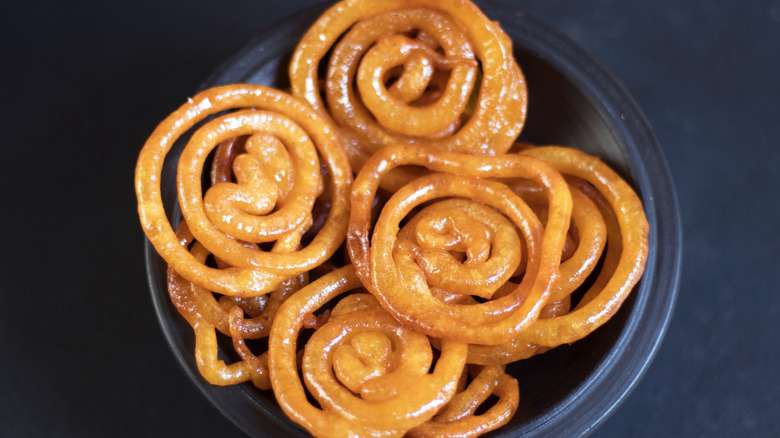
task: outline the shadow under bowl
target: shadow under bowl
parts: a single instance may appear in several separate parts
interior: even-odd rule
[[[522,11],[494,2],[476,1],[488,17],[499,18],[503,29],[513,39],[515,56],[527,80],[529,95],[528,118],[521,139],[534,143],[572,146],[598,156],[631,183],[642,199],[650,226],[649,253],[643,277],[619,311],[609,322],[581,341],[511,365],[506,370],[519,380],[521,398],[519,409],[509,424],[487,436],[582,436],[591,431],[616,409],[643,373],[660,343],[671,316],[678,286],[681,252],[681,228],[677,201],[670,173],[661,149],[640,109],[620,83],[584,49],[559,31]],[[192,330],[171,304],[166,288],[165,263],[148,242],[145,249],[148,276],[154,305],[165,336],[181,366],[203,393],[228,419],[249,435],[298,437],[308,436],[307,432],[287,419],[270,391],[259,391],[249,383],[230,387],[211,386],[199,375],[193,355],[194,337]],[[266,31],[225,64],[204,84],[203,88],[230,83],[255,83],[283,88],[288,86],[286,75],[289,58],[298,40],[326,7],[320,5],[306,10]],[[166,160],[163,184],[164,203],[172,216],[178,214],[174,178],[176,161],[182,145],[177,145]]]

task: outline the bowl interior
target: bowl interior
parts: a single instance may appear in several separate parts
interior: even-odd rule
[[[611,412],[629,391],[650,360],[663,334],[672,310],[679,272],[680,233],[676,199],[663,155],[640,111],[617,81],[586,52],[561,33],[530,16],[504,5],[483,1],[478,3],[489,17],[500,19],[502,27],[513,40],[515,55],[527,81],[529,92],[528,119],[521,138],[537,144],[559,144],[575,147],[600,157],[633,185],[643,200],[651,229],[649,258],[643,278],[617,314],[605,325],[581,341],[511,365],[506,369],[519,380],[521,397],[519,410],[509,424],[491,436],[580,436],[591,430]],[[273,393],[260,391],[249,384],[227,387],[212,387],[199,376],[193,357],[194,337],[190,328],[169,301],[165,281],[165,263],[147,242],[146,250],[148,273],[154,303],[165,334],[183,368],[205,395],[235,424],[250,435],[308,436],[306,432],[287,419],[276,403]],[[290,55],[299,38],[323,10],[323,5],[306,10],[262,34],[213,74],[203,87],[241,82],[287,88],[286,70]],[[178,216],[173,174],[183,141],[172,150],[166,162],[163,187],[166,206],[172,218]]]

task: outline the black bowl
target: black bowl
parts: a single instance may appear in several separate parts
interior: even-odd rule
[[[507,367],[520,382],[521,400],[518,412],[508,425],[489,435],[496,436],[582,436],[591,431],[616,409],[643,373],[660,343],[670,318],[677,291],[681,256],[681,229],[676,195],[666,161],[648,123],[634,101],[619,82],[585,50],[559,31],[519,10],[494,2],[476,1],[487,15],[501,22],[502,27],[514,42],[514,52],[527,80],[529,92],[528,120],[521,137],[531,142],[573,146],[600,157],[631,183],[642,199],[650,226],[648,259],[642,279],[620,310],[609,322],[581,341]],[[231,421],[248,434],[295,437],[309,434],[287,419],[277,404],[272,393],[259,391],[249,384],[227,387],[211,386],[199,374],[193,357],[194,337],[191,329],[169,301],[165,279],[165,263],[147,242],[146,249],[147,270],[153,300],[164,334],[185,371],[210,401]],[[285,88],[288,59],[299,38],[326,7],[321,5],[307,9],[263,33],[223,66],[204,84],[202,88],[231,83],[255,83]],[[178,215],[173,180],[167,177],[163,184],[166,207],[172,216]],[[165,165],[170,176],[180,149],[174,148]]]

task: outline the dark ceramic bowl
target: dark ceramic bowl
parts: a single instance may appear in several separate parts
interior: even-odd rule
[[[527,123],[521,137],[532,142],[573,146],[600,157],[631,183],[642,197],[650,227],[649,254],[643,278],[619,311],[610,321],[582,341],[512,365],[507,368],[519,381],[521,397],[519,409],[509,424],[491,436],[581,436],[590,432],[615,410],[643,373],[659,345],[669,321],[677,292],[681,250],[681,230],[676,196],[665,159],[648,123],[632,98],[615,78],[585,50],[559,31],[520,11],[497,3],[478,1],[486,15],[501,22],[503,28],[513,40],[515,55],[526,76],[530,103]],[[182,367],[209,400],[231,421],[251,436],[307,436],[306,432],[287,419],[277,404],[272,393],[259,391],[249,384],[227,387],[211,386],[199,376],[193,356],[194,337],[191,329],[170,303],[165,286],[165,263],[147,243],[146,258],[153,301],[165,335]],[[264,33],[223,66],[204,84],[204,88],[216,85],[241,82],[287,87],[286,69],[290,54],[299,38],[325,8],[317,5],[300,13]],[[165,203],[172,215],[178,214],[172,178],[164,181]],[[175,149],[166,166],[172,169],[179,150]]]

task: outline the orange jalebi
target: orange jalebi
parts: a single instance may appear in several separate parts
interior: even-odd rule
[[[641,277],[647,256],[649,228],[641,201],[632,188],[614,171],[596,157],[574,149],[548,146],[526,150],[523,154],[539,158],[549,163],[563,174],[581,179],[589,184],[574,180],[574,185],[584,191],[596,202],[605,220],[608,237],[607,255],[603,266],[595,283],[588,291],[574,310],[566,315],[537,321],[520,336],[530,342],[550,347],[574,342],[582,338],[606,322],[617,310]],[[589,194],[594,188],[604,199],[595,194]]]
[[[345,0],[331,7],[317,20],[299,42],[290,65],[290,76],[293,94],[306,100],[323,116],[333,120],[343,138],[353,167],[359,169],[372,153],[384,146],[396,143],[425,143],[444,150],[492,155],[506,152],[522,129],[525,119],[527,94],[524,78],[513,57],[511,41],[496,23],[490,20],[469,0]],[[395,188],[410,177],[395,173],[385,186]],[[318,71],[320,63],[327,63],[327,74],[324,82],[319,81]]]
[[[136,170],[136,189],[139,213],[145,233],[162,257],[184,278],[210,290],[231,296],[254,296],[274,290],[285,279],[305,272],[322,263],[336,251],[344,237],[344,225],[349,212],[348,192],[352,176],[344,151],[336,135],[320,117],[303,103],[285,93],[262,86],[237,84],[209,89],[196,95],[159,125],[141,151]],[[178,240],[166,215],[161,196],[161,181],[165,157],[175,142],[191,128],[208,117],[227,110],[239,110],[209,120],[195,130],[179,158],[177,177],[179,200],[184,218],[195,238],[217,257],[231,266],[225,269],[218,269],[198,261]],[[223,181],[213,185],[203,196],[201,185],[204,164],[212,150],[223,141],[249,135],[246,145],[247,152],[236,157],[233,164],[236,182]],[[301,237],[312,224],[312,206],[322,190],[319,159],[324,161],[330,175],[332,196],[329,215],[319,232],[306,247],[300,248]],[[276,242],[270,252],[248,243]]]
[[[144,233],[169,265],[167,283],[172,302],[195,333],[195,361],[202,376],[213,385],[230,385],[250,381],[259,389],[272,389],[284,413],[312,434],[324,437],[357,436],[478,436],[507,424],[519,406],[518,382],[503,366],[585,338],[615,314],[642,274],[648,250],[648,225],[639,197],[619,175],[596,157],[564,146],[536,146],[516,140],[526,119],[526,84],[507,35],[468,0],[344,0],[329,8],[309,29],[295,48],[289,70],[292,95],[260,85],[236,84],[211,88],[196,95],[159,125],[141,151],[135,173],[138,208]],[[176,232],[162,198],[165,162],[177,141],[186,141],[176,164],[176,189],[182,217]],[[232,351],[220,352],[220,336],[232,340]],[[210,179],[204,195],[204,167],[211,162]]]
[[[560,174],[544,162],[526,155],[475,156],[442,151],[421,145],[412,147],[399,145],[384,148],[375,154],[361,170],[353,186],[351,215],[347,241],[351,257],[361,279],[387,310],[401,321],[432,336],[479,344],[493,345],[507,342],[535,320],[553,291],[570,218],[572,201],[567,184]],[[452,227],[439,231],[440,245],[437,249],[432,238],[427,241],[418,226],[416,242],[399,238],[399,224],[415,207],[432,200],[450,197],[468,198],[498,210],[506,217],[502,223],[511,223],[521,231],[527,251],[526,271],[521,283],[508,290],[499,290],[520,263],[519,239],[489,242],[484,236],[493,234],[480,218],[486,214],[484,207],[471,218],[463,218],[469,225],[460,232]],[[385,205],[369,239],[370,212],[368,208],[383,176],[396,167],[404,165],[422,166],[435,173],[412,182],[395,193]],[[481,296],[495,299],[470,305],[443,302],[432,291],[440,286],[432,272],[451,277],[455,283],[465,276],[454,272],[472,271],[474,277],[481,277],[487,286]],[[531,179],[546,189],[549,202],[546,228],[542,226],[529,206],[505,185],[486,178],[520,178]],[[463,265],[459,271],[448,271],[456,262],[449,253],[451,249],[497,254],[499,260],[506,256],[507,266],[497,266],[491,259],[480,256]],[[439,260],[450,260],[446,266],[425,268],[437,251]],[[464,247],[467,242],[482,245],[481,249]],[[447,241],[459,244],[463,248],[451,247]],[[482,263],[488,271],[480,273]]]
[[[338,296],[363,286],[352,266],[346,266],[320,278],[285,301],[275,319],[269,340],[269,362],[271,381],[278,401],[287,415],[316,436],[401,436],[405,431],[430,419],[455,394],[457,381],[465,364],[467,345],[443,340],[440,354],[433,370],[429,370],[434,357],[427,337],[402,326],[371,299],[355,299],[334,309],[328,321],[314,333],[306,344],[301,367],[297,361],[297,346],[299,333],[307,317]],[[298,372],[300,367],[307,387],[321,407],[314,406],[309,402]]]

